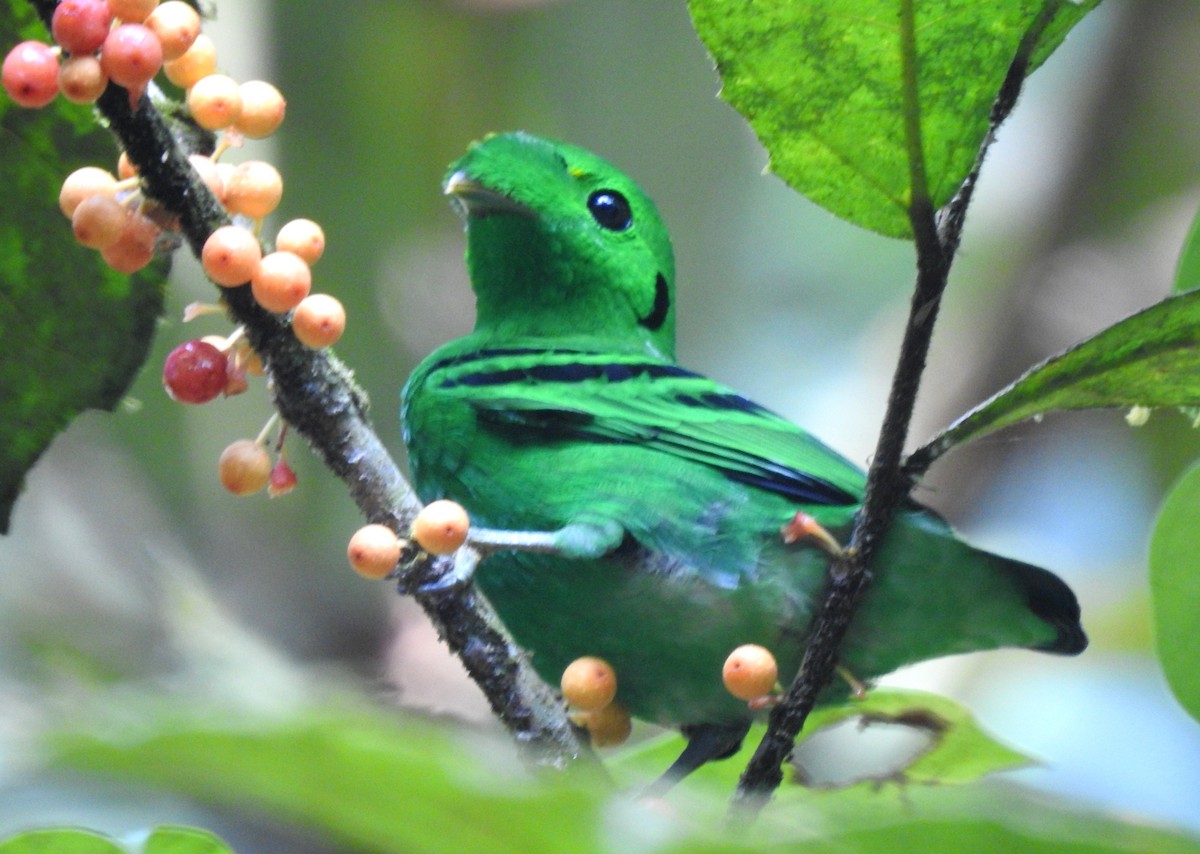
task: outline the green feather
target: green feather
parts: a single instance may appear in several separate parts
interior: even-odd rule
[[[866,483],[862,471],[789,421],[674,362],[674,265],[668,236],[653,203],[631,180],[597,156],[576,147],[523,134],[505,134],[477,143],[448,172],[447,190],[466,218],[467,262],[477,300],[476,331],[437,350],[416,369],[405,388],[402,416],[414,479],[422,500],[451,497],[469,509],[473,525],[512,530],[560,532],[567,556],[501,552],[486,559],[475,577],[539,672],[554,684],[567,664],[581,655],[603,656],[617,670],[618,698],[636,716],[677,727],[742,726],[753,713],[722,688],[721,665],[734,646],[754,641],[772,649],[786,678],[795,672],[830,557],[812,541],[784,544],[779,528],[801,509],[841,539],[848,535]],[[863,680],[913,662],[948,654],[1016,645],[1074,655],[1086,646],[1074,595],[1047,571],[971,548],[932,512],[910,502],[898,515],[872,566],[873,582],[841,651],[841,663]]]

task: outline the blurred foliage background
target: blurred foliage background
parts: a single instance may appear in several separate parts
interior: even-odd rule
[[[355,3],[220,3],[213,33],[223,70],[239,79],[270,78],[288,97],[288,118],[277,137],[232,156],[271,158],[285,174],[285,196],[275,222],[302,215],[323,223],[330,247],[315,270],[316,285],[345,301],[351,325],[338,350],[371,395],[378,430],[399,457],[398,391],[409,370],[434,346],[471,328],[472,302],[463,268],[461,227],[438,190],[445,164],[487,131],[520,128],[569,140],[606,155],[642,182],[672,228],[680,271],[680,359],[793,418],[864,465],[873,447],[912,279],[911,248],[846,225],[761,173],[766,158],[739,116],[716,99],[717,79],[682,4],[631,0],[415,0]],[[170,819],[223,826],[190,804],[59,775],[25,773],[20,748],[48,702],[79,688],[142,684],[166,692],[182,684],[269,702],[292,689],[268,677],[293,669],[326,673],[379,699],[492,725],[482,701],[412,607],[385,585],[363,583],[345,566],[345,541],[361,521],[343,490],[298,443],[289,450],[301,487],[281,500],[230,498],[215,481],[215,460],[230,440],[254,436],[270,413],[264,389],[195,409],[172,404],[160,390],[164,354],[185,338],[226,330],[216,317],[181,326],[182,306],[215,296],[193,261],[180,253],[154,351],[123,412],[79,418],[35,467],[0,555],[0,835],[31,821],[69,821],[115,831]],[[1039,360],[1168,293],[1179,248],[1200,198],[1200,12],[1192,0],[1108,0],[1034,76],[984,170],[919,404],[913,445]],[[1200,730],[1174,705],[1151,658],[1144,564],[1147,533],[1162,493],[1200,449],[1200,437],[1178,414],[1160,413],[1135,431],[1116,412],[1049,417],[956,452],[936,466],[917,493],[980,544],[1054,569],[1078,590],[1094,646],[1078,661],[1000,652],[912,668],[892,680],[960,697],[1000,737],[1046,762],[1013,778],[1083,801],[1200,829]],[[260,817],[236,826],[232,841],[272,838],[289,833]]]

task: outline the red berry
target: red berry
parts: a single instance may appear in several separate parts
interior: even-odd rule
[[[55,9],[52,19],[52,33],[55,40],[64,50],[73,55],[93,54],[100,49],[110,30],[113,17],[106,0],[62,0]]]
[[[21,106],[29,108],[44,107],[53,101],[58,92],[58,59],[52,47],[38,41],[27,41],[17,44],[5,57],[0,74],[0,82],[10,97]]]
[[[210,343],[198,340],[192,340],[179,345],[168,356],[164,365],[163,382],[167,393],[174,399],[183,403],[196,404],[208,402],[222,393],[227,385],[227,356]]]
[[[286,494],[295,488],[298,481],[295,473],[288,463],[285,456],[281,453],[270,473],[268,483],[268,495],[273,498]]]
[[[102,68],[111,80],[134,93],[140,93],[157,72],[163,63],[162,48],[158,38],[150,29],[139,23],[121,24],[110,31],[104,42],[101,53]]]

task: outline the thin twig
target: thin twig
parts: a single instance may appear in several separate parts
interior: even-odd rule
[[[366,394],[353,382],[351,371],[330,352],[309,350],[297,341],[284,318],[261,309],[246,286],[222,290],[229,311],[267,367],[273,399],[281,415],[309,444],[334,474],[343,480],[358,507],[370,521],[384,524],[405,535],[421,505],[370,424]],[[520,651],[507,636],[489,604],[469,585],[438,585],[434,582],[453,573],[454,560],[421,558],[401,582],[424,609],[444,641],[486,695],[494,711],[533,761],[559,767],[588,752],[567,720],[561,700],[535,674]],[[128,91],[111,83],[96,105],[139,173],[145,194],[179,217],[181,232],[197,257],[211,232],[231,220],[187,160],[187,154],[169,124],[145,95],[131,108]],[[48,29],[56,3],[51,0],[31,0]]]
[[[1020,43],[990,115],[989,130],[982,141],[970,174],[941,215],[937,217],[927,190],[917,85],[919,73],[913,0],[901,3],[900,28],[906,139],[910,172],[911,202],[908,213],[916,248],[917,274],[910,311],[876,451],[868,475],[863,504],[845,554],[830,564],[827,589],[809,635],[799,672],[781,702],[771,712],[768,729],[742,775],[733,802],[734,814],[743,820],[756,814],[783,780],[782,767],[819,696],[834,675],[841,644],[871,576],[867,567],[899,504],[911,489],[910,470],[902,466],[904,447],[942,295],[961,236],[962,226],[982,162],[999,126],[1013,109],[1023,84],[1033,51],[1057,9],[1057,0],[1048,0]]]

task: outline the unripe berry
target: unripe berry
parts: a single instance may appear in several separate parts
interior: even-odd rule
[[[261,247],[257,239],[246,229],[231,225],[218,228],[208,238],[202,249],[201,261],[206,274],[217,284],[223,287],[232,287],[245,284],[250,281],[262,260]]]
[[[157,226],[146,217],[132,212],[127,218],[125,228],[116,242],[101,250],[101,257],[112,269],[125,274],[131,274],[145,267],[152,260],[159,231]]]
[[[295,309],[309,293],[311,286],[311,271],[301,258],[289,252],[277,252],[264,255],[251,278],[251,288],[256,302],[266,310],[277,313],[285,313]]]
[[[187,89],[204,77],[215,72],[217,61],[217,56],[215,46],[210,38],[201,32],[183,55],[164,64],[164,72],[170,81],[181,88]]]
[[[345,309],[339,300],[327,294],[311,294],[301,300],[295,309],[292,318],[293,331],[297,339],[306,346],[315,349],[321,349],[331,346],[339,340],[345,329],[346,319]]]
[[[191,340],[183,343],[170,352],[164,364],[163,377],[164,388],[172,399],[189,404],[200,404],[213,400],[223,392],[226,386],[228,360],[226,354],[211,342],[200,340]]]
[[[159,0],[106,0],[114,16],[124,22],[140,23],[146,20],[158,4]]]
[[[76,208],[85,198],[99,193],[112,192],[117,179],[110,173],[98,167],[87,166],[76,170],[68,175],[61,188],[59,198],[59,206],[65,216],[71,218]]]
[[[443,499],[432,502],[422,509],[414,521],[412,529],[412,536],[424,551],[437,555],[453,553],[465,542],[469,528],[469,518],[464,508],[456,502]]]
[[[264,447],[254,440],[244,439],[230,444],[221,454],[218,461],[218,473],[220,481],[227,490],[236,495],[249,495],[259,491],[267,485],[272,467],[270,455]]]
[[[179,59],[192,45],[202,30],[200,16],[192,6],[180,0],[169,0],[159,5],[146,19],[145,24],[158,36],[163,48],[164,61]]]
[[[127,152],[122,151],[118,159],[117,175],[119,179],[124,180],[134,177],[137,173],[137,170],[130,160]]]
[[[386,526],[378,524],[369,524],[359,529],[350,539],[347,552],[349,563],[355,571],[365,578],[376,579],[384,578],[395,569],[400,558],[402,545],[396,534]]]
[[[628,711],[619,703],[613,702],[595,711],[588,713],[584,719],[584,724],[590,733],[592,744],[597,747],[605,747],[618,746],[627,740],[632,730],[632,723]]]
[[[745,644],[735,649],[728,657],[723,667],[722,676],[725,687],[735,697],[742,700],[751,701],[770,694],[774,688],[778,677],[778,670],[775,658],[771,652],[762,646],[754,644]]]
[[[276,236],[276,249],[293,252],[305,260],[310,266],[316,263],[323,254],[325,247],[325,236],[320,226],[310,219],[298,218],[285,223],[279,230]]]
[[[617,688],[617,680],[613,668],[603,659],[591,656],[586,656],[574,660],[563,672],[560,683],[563,696],[572,707],[585,712],[592,712],[610,704],[616,696]]]
[[[282,178],[277,169],[267,162],[254,160],[244,162],[236,166],[225,183],[224,206],[231,212],[257,219],[269,215],[279,204],[283,190]]]
[[[51,30],[55,41],[69,54],[78,56],[94,54],[101,47],[111,28],[112,14],[106,0],[61,0],[53,12]]]
[[[93,55],[80,55],[70,57],[61,64],[58,74],[58,86],[65,98],[73,103],[82,104],[94,103],[104,91],[108,84],[108,79],[102,68],[100,61]]]
[[[273,498],[287,494],[295,488],[298,481],[295,473],[288,463],[285,456],[281,453],[270,473],[268,483],[268,495]]]
[[[36,41],[26,41],[18,44],[7,54],[0,69],[0,83],[12,99],[21,106],[29,108],[41,108],[52,102],[58,93],[58,59],[53,49],[49,45]]]
[[[241,94],[237,83],[229,76],[218,74],[209,74],[198,81],[187,91],[187,102],[193,118],[200,126],[208,130],[220,130],[230,127],[237,120],[242,108]]]
[[[129,212],[109,194],[101,193],[86,198],[76,208],[72,217],[73,232],[77,242],[84,246],[95,249],[104,249],[113,245],[120,239],[128,224]]]
[[[235,127],[247,137],[255,139],[270,136],[283,121],[286,110],[286,102],[277,88],[268,82],[255,80],[242,83],[240,89],[242,107],[241,112],[235,123]]]

